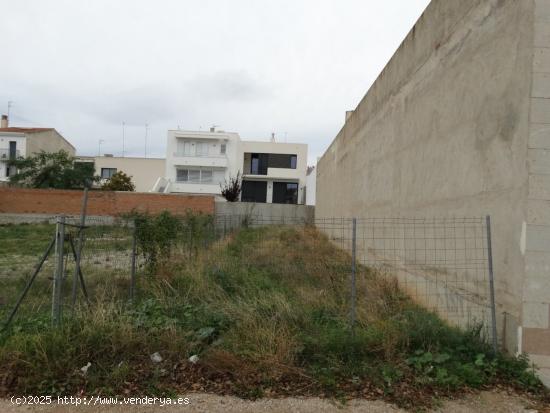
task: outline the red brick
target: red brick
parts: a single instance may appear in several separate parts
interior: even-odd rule
[[[200,212],[210,214],[214,214],[214,196],[194,196],[167,194],[96,191],[89,191],[87,214],[91,215],[106,216],[116,216],[134,209],[141,211],[147,211],[151,213],[158,213],[166,210],[176,214],[183,214],[190,210],[194,212]],[[67,190],[8,188],[0,187],[0,213],[29,214],[59,214],[76,215],[80,214],[83,191]]]

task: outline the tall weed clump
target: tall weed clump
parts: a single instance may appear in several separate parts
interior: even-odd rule
[[[183,216],[175,215],[166,210],[156,215],[145,212],[134,211],[124,217],[127,221],[132,222],[135,227],[138,253],[142,255],[150,272],[154,272],[159,266],[168,262],[177,248],[185,248],[189,254],[196,254],[199,248],[207,246],[215,237],[215,230],[212,215],[196,214],[189,211]]]

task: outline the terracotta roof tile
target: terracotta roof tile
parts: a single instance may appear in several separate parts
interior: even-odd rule
[[[8,127],[6,128],[0,128],[0,132],[4,132],[25,133],[33,133],[47,131],[55,129],[53,128],[34,128],[14,127]]]

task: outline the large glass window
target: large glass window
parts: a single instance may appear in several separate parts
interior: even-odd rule
[[[109,179],[117,172],[117,168],[101,168],[101,178],[104,179]]]
[[[257,153],[252,153],[251,156],[250,173],[254,175],[267,175],[268,164],[269,160],[269,154]]]
[[[206,143],[196,143],[195,146],[196,152],[196,156],[207,156],[208,154],[208,144]]]
[[[192,183],[200,183],[200,175],[201,171],[199,170],[189,170],[189,182]]]
[[[242,182],[241,202],[252,202],[265,203],[267,195],[267,182],[263,181],[246,181],[246,180]]]
[[[297,155],[293,154],[283,154],[251,153],[251,164],[250,162],[251,169],[250,173],[257,175],[267,175],[267,168],[297,169]]]
[[[296,169],[297,167],[297,156],[295,155],[291,155],[290,162],[290,168],[292,169]]]
[[[176,181],[179,182],[187,182],[188,180],[188,170],[186,169],[178,169],[177,172]]]
[[[298,204],[298,183],[286,182],[274,182],[273,187],[273,197],[272,202],[282,204]]]
[[[211,183],[212,181],[213,170],[201,170],[201,182],[204,183]]]
[[[223,181],[225,175],[223,170],[215,170],[206,168],[202,169],[196,168],[194,169],[177,169],[176,174],[176,181],[178,182],[196,184],[210,184]]]
[[[188,140],[183,140],[179,139],[177,146],[177,155],[182,156],[208,156],[209,152],[209,144],[206,142],[199,142]]]

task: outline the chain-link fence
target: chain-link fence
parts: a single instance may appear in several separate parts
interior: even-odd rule
[[[373,283],[372,272],[379,278],[397,281],[399,288],[419,304],[459,327],[483,326],[482,334],[495,345],[494,294],[492,279],[490,240],[490,222],[488,218],[329,218],[306,221],[301,218],[227,215],[212,217],[186,217],[177,222],[152,222],[148,233],[138,221],[90,217],[83,228],[78,219],[58,220],[57,226],[50,226],[50,258],[43,261],[41,270],[54,275],[53,308],[60,312],[62,306],[74,301],[82,292],[84,296],[99,283],[122,286],[122,298],[132,298],[135,292],[135,281],[156,260],[183,260],[190,264],[200,256],[220,253],[212,246],[217,242],[228,242],[243,228],[248,228],[249,250],[234,248],[245,264],[249,260],[260,260],[263,264],[286,268],[286,275],[298,276],[304,264],[296,257],[281,254],[279,242],[290,243],[295,250],[308,249],[315,258],[307,267],[307,271],[329,277],[349,277],[349,291],[336,291],[349,309],[351,322],[361,318],[361,310],[369,301],[369,283]],[[71,286],[71,293],[55,293],[55,279],[62,281],[68,279],[75,280]],[[17,272],[32,273],[40,254],[31,259],[25,259],[26,266],[19,266]],[[263,227],[275,227],[281,230],[277,234],[264,232]],[[155,239],[161,227],[160,241]]]

